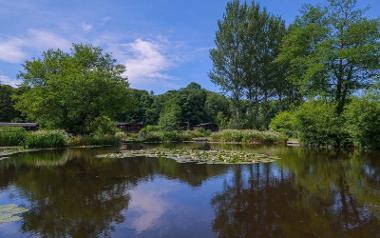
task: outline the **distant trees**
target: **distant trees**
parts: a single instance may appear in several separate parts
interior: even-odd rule
[[[146,124],[155,125],[160,124],[161,117],[176,119],[177,124],[181,123],[186,124],[191,127],[201,123],[210,122],[216,123],[220,126],[224,126],[229,119],[230,113],[230,103],[229,99],[220,94],[203,89],[199,84],[191,83],[185,87],[178,90],[171,90],[163,94],[157,95],[141,90],[134,90],[132,91],[135,110],[129,113],[125,119],[128,121],[140,122]],[[175,114],[170,110],[175,107]]]
[[[235,0],[228,3],[222,20],[218,21],[218,30],[216,34],[215,44],[215,48],[210,51],[210,56],[213,63],[213,67],[209,75],[212,81],[216,84],[220,86],[222,90],[231,96],[234,114],[234,123],[235,127],[245,127],[268,128],[270,118],[270,100],[281,100],[290,95],[289,83],[283,78],[285,68],[279,63],[275,61],[278,54],[280,43],[286,31],[284,21],[280,18],[273,16],[253,1],[251,5]],[[243,99],[248,104],[245,108],[242,103]],[[258,118],[261,110],[262,118]]]
[[[87,129],[92,121],[101,116],[106,116],[114,120],[121,119],[125,113],[132,109],[130,96],[127,79],[123,75],[125,67],[116,63],[116,60],[108,54],[103,53],[101,49],[90,45],[74,44],[71,52],[67,53],[57,50],[49,50],[43,53],[42,58],[28,61],[23,65],[24,69],[19,73],[19,78],[23,80],[22,86],[28,89],[23,94],[17,97],[17,101],[16,108],[25,114],[30,120],[35,120],[45,127],[52,128],[60,128],[73,133],[89,133]]]

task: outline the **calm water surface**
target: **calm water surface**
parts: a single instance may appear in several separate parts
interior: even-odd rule
[[[254,147],[226,146],[225,149],[238,150],[244,149],[277,155],[284,158],[274,163],[250,165],[211,165],[179,164],[172,160],[143,158],[125,159],[97,159],[95,155],[127,148],[87,149],[72,149],[29,153],[15,156],[9,159],[0,161],[0,205],[14,204],[28,208],[20,221],[0,224],[0,237],[177,237],[224,237],[229,238],[242,237],[380,237],[380,154],[341,153],[281,147]],[[216,146],[205,145],[202,149],[208,149]],[[192,144],[185,147],[198,147]]]

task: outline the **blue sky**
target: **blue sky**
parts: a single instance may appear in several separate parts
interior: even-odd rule
[[[227,0],[74,0],[0,0],[0,82],[17,85],[16,73],[22,69],[21,64],[27,59],[40,56],[41,52],[49,48],[60,48],[68,51],[72,43],[90,43],[101,47],[115,56],[121,64],[125,64],[127,68],[127,74],[132,87],[141,89],[152,90],[156,93],[161,93],[167,90],[180,88],[193,81],[211,90],[218,91],[218,87],[211,83],[207,75],[211,67],[211,63],[208,55],[209,49],[213,47],[217,20],[222,17]],[[300,7],[306,3],[314,3],[326,4],[326,1],[284,0],[260,0],[259,3],[275,15],[280,15],[288,24],[298,15]],[[358,0],[360,6],[372,6],[367,15],[373,17],[379,17],[380,7],[379,0]]]

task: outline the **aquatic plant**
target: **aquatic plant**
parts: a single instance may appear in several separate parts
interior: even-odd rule
[[[155,148],[156,149],[134,150],[125,150],[119,153],[114,153],[96,156],[99,158],[129,158],[138,157],[161,158],[166,158],[173,159],[180,163],[196,163],[201,164],[205,163],[210,164],[241,164],[264,163],[268,163],[273,162],[282,158],[261,153],[240,151],[222,150],[193,150],[177,149]]]
[[[14,204],[7,204],[5,205],[0,205],[0,224],[5,223],[18,221],[22,219],[19,215],[27,211],[28,211],[28,209],[21,207],[18,206]]]

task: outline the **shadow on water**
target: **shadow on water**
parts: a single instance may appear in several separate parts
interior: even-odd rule
[[[277,163],[248,165],[243,166],[180,164],[164,158],[102,159],[93,156],[123,149],[140,149],[157,145],[129,145],[123,148],[73,149],[29,153],[21,154],[0,162],[0,205],[14,203],[27,207],[28,211],[22,214],[22,221],[15,224],[0,224],[0,236],[19,237],[34,235],[45,237],[150,237],[200,237],[378,237],[380,233],[380,162],[378,154],[363,154],[355,152],[343,152],[319,151],[279,146],[255,146],[201,144],[159,145],[167,147],[181,147],[191,149],[205,149],[249,150],[283,157]],[[136,218],[136,210],[140,218]]]

